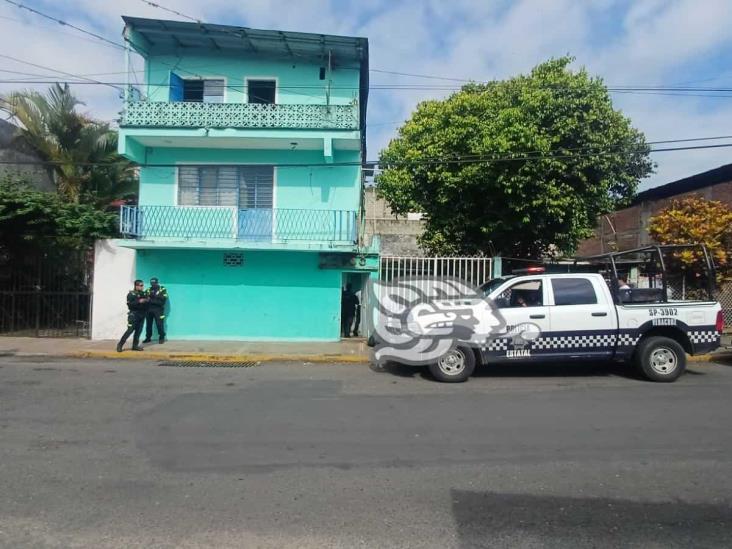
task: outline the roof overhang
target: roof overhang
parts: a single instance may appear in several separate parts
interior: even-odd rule
[[[367,38],[273,30],[255,29],[244,27],[193,22],[186,22],[123,16],[126,32],[134,49],[143,55],[180,54],[187,51],[213,50],[224,53],[251,54],[261,57],[286,58],[321,62],[328,59],[329,52],[333,62],[339,65],[364,62],[368,54],[368,42]]]

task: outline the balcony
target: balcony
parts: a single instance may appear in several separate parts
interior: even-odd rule
[[[163,128],[181,128],[294,129],[342,130],[359,130],[359,110],[357,105],[277,104],[221,103],[129,101],[124,105],[120,127]]]
[[[120,214],[120,231],[124,236],[142,240],[186,241],[231,240],[265,247],[269,244],[308,243],[319,243],[329,245],[353,245],[357,238],[356,212],[347,210],[262,209],[240,209],[235,207],[167,206],[122,206]]]

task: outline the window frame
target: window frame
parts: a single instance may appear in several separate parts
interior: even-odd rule
[[[572,276],[568,277],[555,277],[551,279],[551,290],[550,294],[552,306],[557,307],[581,307],[602,305],[600,290],[597,286],[595,280],[584,278],[580,276]],[[589,284],[592,289],[595,299],[594,303],[581,303],[561,304],[557,304],[555,297],[555,293],[556,287],[555,282],[562,280],[582,280]]]
[[[187,77],[183,77],[178,75],[184,83],[187,81],[195,81],[218,80],[223,80],[223,97],[221,103],[207,103],[202,100],[201,103],[208,104],[220,104],[227,103],[228,99],[228,79],[226,76],[216,75],[203,75],[199,78]]]
[[[227,166],[239,168],[249,166],[272,166],[273,173],[272,180],[272,210],[277,210],[278,167],[268,163],[237,162],[233,163],[209,162],[177,162],[175,169],[174,202],[174,207],[191,208],[224,208],[243,209],[239,206],[227,206],[191,205],[184,205],[179,203],[180,191],[180,167],[212,167]]]
[[[541,291],[541,297],[542,303],[537,305],[529,305],[528,303],[526,307],[508,306],[510,307],[497,307],[501,310],[515,310],[532,309],[546,307],[548,299],[546,279],[538,277],[536,278],[531,278],[522,280],[510,279],[503,285],[495,291],[495,296],[493,299],[497,306],[497,300],[502,294],[516,285],[533,282],[539,282]]]
[[[270,104],[276,105],[280,104],[279,92],[280,88],[279,77],[275,76],[268,76],[244,76],[243,102],[247,104],[269,104],[267,103],[250,103],[249,98],[249,81],[275,81],[275,90],[274,103]]]

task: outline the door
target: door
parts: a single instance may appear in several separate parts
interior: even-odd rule
[[[271,241],[273,237],[273,229],[276,222],[273,208],[274,180],[274,166],[241,166],[238,171],[239,175],[239,221],[238,234],[240,239],[250,240]],[[281,212],[285,217],[288,212]],[[280,223],[287,221],[281,218]]]
[[[600,279],[581,277],[563,277],[551,277],[551,315],[552,331],[550,343],[554,353],[561,356],[594,359],[611,357],[615,346],[617,335],[617,321],[613,304],[607,302],[604,291],[596,285],[605,282]]]
[[[490,362],[498,362],[506,360],[530,360],[543,350],[541,343],[546,333],[550,332],[551,324],[549,309],[547,305],[547,293],[545,280],[541,278],[528,280],[524,279],[504,285],[493,298],[495,303],[506,323],[506,327],[499,336],[488,343],[484,351],[485,359]]]
[[[170,75],[169,102],[180,102],[184,100],[184,94],[183,79],[172,71],[171,70]]]

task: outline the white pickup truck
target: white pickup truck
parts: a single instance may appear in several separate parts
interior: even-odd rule
[[[459,344],[437,361],[428,365],[436,380],[447,382],[465,381],[473,372],[477,364],[590,360],[632,360],[647,378],[654,381],[667,382],[676,380],[685,370],[686,356],[710,352],[719,346],[724,322],[720,304],[714,301],[668,301],[660,288],[634,289],[623,287],[612,290],[602,275],[593,273],[565,274],[548,274],[538,273],[491,281],[482,288],[505,321],[503,330],[480,347]]]

